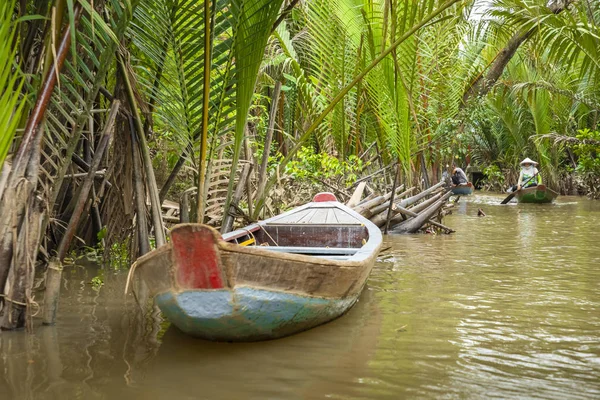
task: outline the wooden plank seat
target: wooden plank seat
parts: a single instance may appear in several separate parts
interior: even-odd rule
[[[281,252],[298,254],[325,255],[352,255],[357,252],[361,248],[339,248],[317,247],[303,247],[281,246],[262,246],[263,249],[273,251]]]

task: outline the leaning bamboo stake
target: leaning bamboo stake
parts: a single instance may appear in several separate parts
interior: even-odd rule
[[[396,164],[395,174],[390,200],[390,204],[387,215],[386,219],[385,224],[384,234],[388,234],[390,220],[393,215],[392,210],[394,203],[394,196],[396,191],[397,185],[399,179],[400,171],[400,164]]]
[[[355,211],[360,214],[366,218],[370,218],[372,216],[371,209],[385,202],[385,197],[383,196],[379,196],[369,201],[358,207],[354,208],[354,212]]]
[[[442,193],[438,193],[430,198],[414,206],[409,209],[411,212],[418,213],[437,201],[442,197]]]
[[[424,210],[419,214],[405,221],[394,228],[394,233],[414,233],[418,231],[424,224],[430,221],[433,216],[444,204],[447,200],[453,193],[449,192],[445,195],[442,198]]]
[[[374,198],[378,197],[377,194],[373,193],[370,194],[362,200],[357,203],[354,207],[350,207],[353,208],[355,208],[360,206],[369,201],[374,199]]]
[[[166,243],[164,229],[164,225],[162,219],[161,204],[159,198],[159,190],[157,186],[154,171],[152,165],[152,160],[146,140],[140,115],[135,98],[132,86],[123,59],[119,54],[117,63],[122,74],[130,107],[133,114],[135,125],[140,146],[139,146],[143,159],[143,164],[146,175],[147,187],[149,192],[155,236],[156,247],[159,247]]]
[[[400,193],[403,193],[404,187],[406,185],[402,184],[396,188],[395,191],[391,191],[385,194],[384,196],[386,200],[390,200],[388,199],[392,198],[392,194],[394,194],[394,198],[395,197],[399,196]]]
[[[428,189],[421,192],[416,195],[406,199],[402,201],[399,205],[403,207],[406,207],[417,202],[418,201],[430,195],[435,191],[440,188],[444,185],[444,182],[439,182],[438,184],[434,185]]]
[[[452,233],[456,231],[446,226],[431,219],[430,219],[425,223],[428,223],[444,230],[448,233]],[[401,207],[397,207],[398,212],[406,215],[412,217],[416,217],[419,215],[409,210],[405,209]]]
[[[366,181],[364,181],[359,184],[346,204],[347,207],[352,208],[356,206],[357,206],[360,201],[366,186]]]
[[[269,120],[267,130],[265,135],[265,139],[261,164],[258,176],[258,186],[256,196],[258,198],[262,198],[267,181],[267,175],[268,159],[270,154],[270,150],[278,107],[277,108],[282,84],[281,81],[277,81],[274,88],[269,115]]]
[[[55,322],[63,267],[62,262],[67,254],[69,247],[78,227],[83,211],[93,184],[94,184],[95,171],[99,168],[104,153],[108,145],[113,132],[116,118],[119,110],[120,104],[120,100],[114,100],[103,131],[93,158],[90,170],[87,176],[83,181],[75,207],[63,236],[58,247],[56,258],[49,263],[46,280],[46,285],[45,304],[43,316],[43,324],[52,326]]]
[[[373,216],[375,216],[390,208],[390,206],[394,207],[395,205],[394,203],[388,200],[388,201],[377,206],[371,209],[370,212]]]
[[[400,193],[396,196],[399,199],[401,199],[410,194],[413,192],[415,188],[413,187],[410,188]]]
[[[133,177],[136,211],[136,221],[138,236],[138,256],[142,256],[150,251],[148,227],[146,212],[146,197],[143,182],[143,174],[141,169],[140,160],[139,144],[137,138],[135,125],[131,114],[128,118],[129,122],[132,150]]]
[[[377,226],[381,228],[387,223],[388,219],[388,212],[393,216],[400,212],[397,205],[391,202],[391,206],[387,206],[385,209],[378,213],[374,213],[374,216],[370,218],[370,221]]]
[[[221,233],[223,234],[231,231],[233,225],[234,219],[232,214],[240,201],[244,192],[245,186],[245,181],[249,178],[252,168],[252,164],[248,163],[244,165],[236,190],[232,198],[231,205],[229,211],[225,213],[221,229]]]
[[[212,22],[211,0],[204,0],[204,50],[203,83],[202,129],[200,141],[199,177],[197,199],[197,222],[202,223],[204,219],[205,209],[205,201],[207,192],[206,187],[206,178],[208,161],[207,157],[208,151],[208,131],[209,113],[210,91],[210,77],[212,53],[211,20]]]

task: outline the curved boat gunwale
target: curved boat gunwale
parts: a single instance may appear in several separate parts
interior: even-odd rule
[[[372,256],[376,257],[383,239],[380,229],[368,220],[351,209],[338,202],[333,202],[312,203],[312,202],[296,208],[272,218],[249,225],[243,229],[239,229],[222,235],[214,228],[206,225],[194,223],[188,223],[178,224],[177,227],[192,226],[202,225],[208,227],[211,231],[219,248],[224,251],[252,254],[269,258],[282,259],[286,258],[293,260],[307,262],[315,264],[349,266],[360,266]],[[272,246],[242,246],[236,243],[230,243],[227,239],[233,240],[238,235],[246,235],[255,228],[269,224],[269,221],[297,212],[310,207],[315,204],[326,204],[331,203],[333,206],[348,213],[357,219],[362,225],[366,227],[369,237],[366,243],[353,255],[346,260],[329,260],[309,255],[297,254],[282,252],[275,252],[267,249]],[[169,242],[137,259],[136,263],[141,263],[157,256],[161,253],[172,249],[172,244]]]

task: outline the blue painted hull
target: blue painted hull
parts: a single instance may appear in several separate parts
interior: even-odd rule
[[[229,341],[256,341],[277,338],[303,331],[330,321],[344,314],[357,301],[357,296],[343,299],[331,299],[246,287],[237,287],[233,289],[201,290],[189,290],[178,293],[168,292],[156,296],[156,303],[166,318],[186,334],[210,340]]]

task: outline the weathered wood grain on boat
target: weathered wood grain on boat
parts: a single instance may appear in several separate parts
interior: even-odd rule
[[[199,224],[181,224],[171,230],[171,242],[137,260],[135,273],[146,282],[162,312],[169,321],[188,334],[212,340],[229,341],[251,341],[277,338],[305,330],[329,321],[345,313],[358,299],[373,266],[382,241],[381,231],[368,220],[336,201],[334,196],[318,194],[314,201],[276,217],[246,227],[222,236],[211,227]]]

